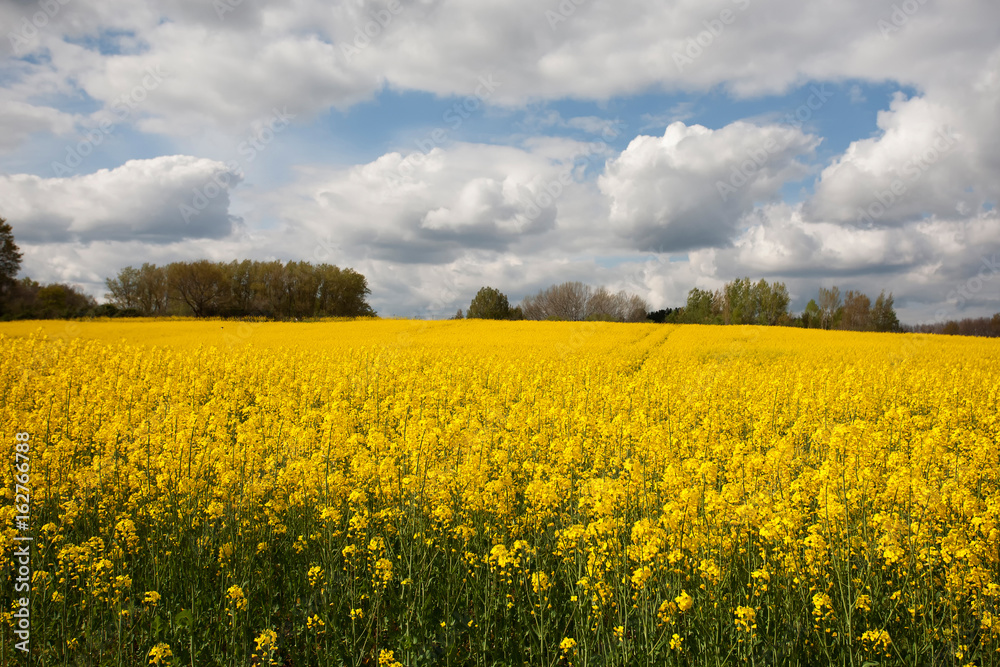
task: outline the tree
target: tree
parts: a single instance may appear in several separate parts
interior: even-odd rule
[[[35,316],[46,318],[57,318],[80,317],[97,306],[96,301],[81,290],[69,285],[56,283],[43,286],[37,291]]]
[[[808,303],[802,315],[802,326],[805,328],[820,328],[822,325],[822,318],[820,309],[815,299],[811,299]]]
[[[887,297],[883,289],[879,296],[876,300],[871,312],[873,329],[880,332],[896,332],[900,330],[900,324],[893,307],[893,296],[890,292]]]
[[[249,260],[238,261],[234,260],[225,266],[229,287],[229,305],[234,313],[258,314],[259,305],[256,301],[259,282],[257,268],[260,263]]]
[[[107,278],[105,284],[108,290],[105,296],[112,304],[121,309],[138,308],[139,304],[139,293],[140,271],[130,265],[120,270],[116,278]]]
[[[282,312],[284,264],[277,260],[268,262],[254,263],[254,296],[252,300],[254,305],[251,311],[269,317],[278,317]]]
[[[169,287],[174,299],[182,302],[190,308],[195,317],[215,315],[222,306],[226,293],[225,276],[219,265],[206,260],[201,260],[196,262],[175,262],[167,266],[167,275]]]
[[[784,283],[776,282],[770,285],[762,279],[754,288],[757,313],[757,323],[762,325],[775,326],[788,320],[788,306],[790,302],[790,296]]]
[[[649,305],[647,301],[639,296],[634,294],[629,295],[623,291],[618,293],[621,300],[621,309],[620,311],[621,321],[632,323],[645,322]]]
[[[606,288],[602,286],[590,294],[586,301],[584,319],[589,320],[595,320],[618,321],[620,306],[615,295],[611,294]]]
[[[161,316],[166,314],[168,303],[168,291],[167,274],[165,269],[145,262],[139,270],[138,291],[137,297],[138,301],[138,308],[145,316]]]
[[[640,296],[629,294],[623,290],[613,294],[603,286],[590,293],[585,306],[585,319],[621,322],[645,322],[648,305]]]
[[[720,291],[713,295],[713,312],[723,324],[752,324],[773,326],[789,321],[788,308],[790,297],[784,284],[777,282],[770,284],[763,278],[754,284],[747,276],[729,282]]]
[[[320,290],[323,279],[320,272],[306,262],[297,262],[289,261],[285,266],[283,278],[283,311],[286,316],[298,318],[314,317],[320,314]],[[339,276],[331,273],[328,277],[332,285],[339,283]],[[327,289],[328,298],[335,290]],[[332,267],[323,264],[322,271]]]
[[[371,293],[365,276],[349,268],[343,269],[331,265],[321,264],[316,271],[319,277],[319,305],[318,314],[326,316],[343,317],[374,317],[375,312],[366,301],[366,297]]]
[[[580,321],[585,319],[587,315],[587,304],[591,294],[590,287],[580,282],[565,282],[542,290],[537,295],[525,297],[521,305],[525,319],[536,320],[551,320]]]
[[[871,303],[869,297],[860,291],[849,290],[845,293],[840,325],[840,329],[855,331],[872,331]]]
[[[489,287],[482,287],[471,302],[467,312],[467,319],[490,319],[497,320],[510,318],[510,306],[507,296],[495,288]]]
[[[463,309],[459,308],[456,314],[451,319],[457,320],[464,319]]]
[[[687,323],[696,323],[705,324],[714,323],[717,314],[721,320],[721,312],[717,312],[719,305],[718,300],[713,292],[696,288],[692,288],[688,294],[687,303],[684,309],[683,321]]]
[[[7,300],[9,293],[14,286],[16,276],[20,268],[23,255],[15,243],[11,226],[4,218],[0,217],[0,312],[2,312],[4,304]]]
[[[670,308],[649,312],[647,314],[647,321],[655,323],[665,323],[670,316],[678,309]]]
[[[15,280],[9,288],[5,297],[3,315],[4,319],[24,319],[34,317],[35,313],[37,295],[42,286],[28,276],[19,280]]]
[[[756,320],[757,310],[755,300],[754,287],[748,277],[740,279],[736,279],[728,283],[723,287],[721,309],[722,323],[735,325],[752,323]]]
[[[201,260],[193,263],[175,262],[163,268],[145,263],[140,270],[130,267],[123,268],[117,277],[106,281],[110,292],[107,296],[116,307],[142,315],[162,315],[169,311],[189,312],[198,317],[217,315],[241,317],[251,315],[255,316],[296,318],[325,316],[344,317],[374,316],[375,312],[366,301],[370,291],[365,277],[351,269],[343,269],[327,264],[313,265],[307,262],[261,262],[248,260],[219,263]]]
[[[820,288],[819,293],[819,304],[821,323],[822,328],[827,329],[834,328],[839,322],[839,318],[841,314],[841,298],[839,288],[835,286],[830,289]]]

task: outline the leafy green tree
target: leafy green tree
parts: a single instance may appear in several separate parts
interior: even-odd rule
[[[321,264],[317,270],[319,278],[319,314],[324,316],[345,317],[373,317],[375,313],[365,299],[371,292],[365,276],[349,268],[342,269],[328,264]]]
[[[57,318],[80,317],[93,310],[97,305],[94,299],[80,290],[70,285],[57,283],[47,285],[39,289],[36,296],[35,316],[45,318]]]
[[[782,322],[789,322],[788,307],[790,299],[786,286],[782,283],[769,284],[764,278],[754,284],[747,276],[728,282],[714,298],[718,303],[715,307],[721,317],[721,323],[734,325],[749,324],[775,326]]]
[[[497,320],[510,318],[510,306],[507,296],[495,288],[489,287],[482,287],[471,302],[467,312],[467,319],[492,319]]]
[[[802,315],[802,326],[805,328],[820,328],[822,325],[822,318],[820,309],[815,299],[811,299],[808,303]]]
[[[666,308],[647,313],[647,320],[656,323],[666,323],[671,316],[680,309]]]
[[[756,316],[755,289],[749,278],[745,277],[732,280],[724,286],[722,292],[722,323],[727,324],[739,325],[755,322]]]
[[[127,266],[116,278],[105,281],[110,291],[107,296],[115,307],[145,315],[161,315],[169,312],[194,314],[199,317],[216,315],[241,317],[250,315],[283,318],[375,316],[375,312],[365,300],[370,292],[365,276],[355,271],[326,264],[315,266],[307,262],[291,261],[284,265],[279,261],[261,262],[248,260],[219,263],[202,260],[195,262],[175,262],[163,268],[145,263],[140,270]]]
[[[188,307],[195,317],[203,317],[217,314],[223,306],[228,291],[224,273],[220,265],[206,260],[201,260],[194,262],[175,262],[167,266],[167,277],[172,298]]]
[[[15,278],[20,268],[23,255],[15,243],[12,229],[10,225],[4,218],[0,217],[0,312],[4,311],[4,304],[15,284]]]
[[[789,320],[788,311],[790,296],[784,283],[776,282],[770,285],[762,279],[755,287],[757,315],[757,323],[763,325],[776,326]]]
[[[714,322],[719,300],[715,298],[715,294],[708,290],[704,290],[697,288],[692,288],[689,292],[686,305],[684,309],[683,321],[686,323],[693,323],[708,324]]]
[[[884,289],[876,300],[871,313],[873,327],[875,331],[884,332],[896,332],[900,330],[900,324],[893,306],[894,301],[892,293],[886,294]]]
[[[320,314],[321,306],[318,300],[322,281],[321,272],[316,270],[311,264],[303,261],[291,261],[286,264],[283,279],[283,310],[286,316],[298,318],[314,317]],[[329,279],[336,281],[337,277],[331,275]],[[327,293],[332,293],[328,288]]]
[[[145,316],[161,316],[166,314],[168,303],[168,291],[167,274],[165,268],[145,262],[139,270],[138,283],[138,310]]]
[[[108,290],[104,297],[119,309],[138,308],[139,302],[139,293],[140,271],[132,266],[127,266],[120,270],[116,278],[107,278],[105,284]]]

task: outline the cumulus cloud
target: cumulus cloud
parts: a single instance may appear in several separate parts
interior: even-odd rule
[[[604,159],[596,151],[601,145],[560,140],[537,143],[529,148],[487,145],[460,144],[405,156],[394,151],[370,163],[328,173],[311,174],[295,190],[297,203],[284,207],[281,214],[291,229],[319,238],[333,233],[344,242],[364,247],[373,257],[400,262],[451,262],[466,250],[504,251],[537,242],[548,234],[559,234],[557,219],[572,227],[573,216],[560,215],[561,208],[572,209],[594,197],[578,179],[588,162]]]
[[[164,243],[187,238],[222,238],[228,236],[239,221],[229,214],[229,189],[239,182],[240,176],[229,172],[225,165],[216,161],[178,155],[130,161],[115,169],[103,169],[91,174],[60,178],[43,178],[28,174],[0,176],[0,199],[5,203],[4,215],[11,223],[18,240],[29,244],[43,243],[141,240],[150,243]]]
[[[995,153],[1000,124],[995,112],[1000,99],[997,90],[987,90],[975,95],[954,95],[942,100],[938,94],[908,98],[898,93],[888,109],[878,115],[879,136],[853,142],[845,152],[823,171],[805,211],[808,218],[870,227],[895,226],[928,216],[974,215],[987,203],[996,203],[1000,187],[1000,166]]]
[[[149,66],[163,66],[177,73],[147,105],[150,131],[181,134],[207,121],[222,128],[240,124],[276,105],[294,105],[304,116],[350,106],[387,86],[450,95],[467,95],[479,76],[493,71],[505,81],[493,101],[511,105],[568,97],[602,99],[656,89],[705,91],[721,86],[739,96],[780,93],[807,80],[858,78],[930,85],[977,68],[998,41],[993,0],[956,0],[945,7],[927,3],[888,33],[878,23],[891,20],[892,9],[860,0],[820,5],[779,0],[733,0],[712,5],[641,0],[591,0],[583,4],[518,0],[498,4],[471,0],[412,0],[327,3],[315,0],[245,2],[236,4],[165,0],[155,3],[73,1],[21,48],[34,55],[46,55],[47,65],[21,74],[27,87],[55,79],[69,83],[106,105],[133,86]],[[32,6],[4,6],[5,25],[18,25]],[[103,56],[93,43],[99,42],[113,52]]]
[[[219,162],[180,155],[133,161],[88,175],[48,179],[29,174],[0,175],[0,199],[26,253],[26,270],[36,278],[98,285],[117,254],[148,261],[276,256],[353,265],[371,278],[376,306],[385,312],[450,314],[484,284],[507,287],[514,299],[555,282],[575,279],[638,291],[655,306],[679,305],[690,286],[711,287],[743,274],[787,279],[794,295],[811,293],[821,281],[892,288],[913,320],[974,276],[983,256],[999,249],[995,208],[1000,194],[1000,31],[995,0],[907,4],[913,11],[856,0],[820,4],[773,0],[663,3],[653,0],[541,1],[401,0],[394,10],[384,1],[267,0],[226,4],[186,0],[148,2],[72,0],[0,57],[5,102],[0,107],[0,152],[29,154],[35,137],[88,129],[159,68],[170,74],[147,91],[126,120],[176,153],[191,152],[168,143],[197,137],[198,146],[229,145],[261,116],[286,107],[303,124],[332,108],[344,110],[387,89],[470,96],[489,73],[502,83],[490,94],[490,103],[540,111],[529,131],[574,130],[603,137],[620,126],[604,118],[555,112],[545,102],[566,99],[608,102],[646,93],[717,91],[732,98],[779,94],[809,81],[896,82],[914,92],[898,96],[878,117],[878,135],[859,139],[827,164],[804,206],[777,203],[784,185],[808,175],[819,139],[793,127],[737,122],[715,130],[683,123],[702,103],[679,103],[663,115],[645,114],[641,121],[668,126],[663,136],[637,136],[621,154],[558,138],[518,136],[516,145],[455,144],[413,157],[394,152],[352,167],[301,166],[290,185],[241,188],[232,208],[255,217],[256,228],[239,227],[229,207],[234,175],[202,204],[195,194],[229,170]],[[0,4],[0,22],[20,34],[40,4],[23,1]],[[983,289],[961,307],[992,307]],[[597,183],[587,177],[611,158]],[[942,130],[955,144],[938,150]]]
[[[1000,220],[995,211],[984,211],[970,218],[925,219],[893,227],[873,228],[846,227],[830,222],[810,222],[804,219],[801,205],[779,203],[761,208],[746,219],[747,226],[728,248],[714,248],[689,253],[692,265],[701,265],[701,272],[721,280],[750,275],[786,281],[793,295],[802,302],[816,296],[819,286],[839,285],[843,289],[858,289],[877,293],[881,288],[894,293],[901,316],[911,322],[939,320],[937,313],[943,306],[949,317],[960,318],[972,313],[995,312],[1000,308],[1000,297],[995,290],[979,289],[975,294],[960,300],[956,296],[963,285],[980,274],[984,266],[990,271],[996,268],[994,284],[1000,284],[1000,236],[996,232]]]
[[[741,217],[752,211],[755,202],[772,199],[785,183],[805,176],[809,169],[799,158],[811,156],[820,140],[791,126],[760,126],[737,122],[714,131],[699,125],[688,126],[679,121],[669,125],[662,137],[640,135],[634,139],[618,158],[609,161],[599,181],[600,190],[611,200],[610,222],[622,236],[629,238],[637,249],[670,252],[725,245],[738,228]]]
[[[50,107],[33,105],[18,101],[8,100],[0,103],[0,151],[9,150],[19,145],[34,133],[40,133],[65,134],[73,129],[73,117]]]

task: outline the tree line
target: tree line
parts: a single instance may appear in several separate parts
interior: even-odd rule
[[[713,291],[696,288],[689,291],[686,306],[668,311],[662,321],[678,323],[721,324],[754,324],[759,325],[883,332],[902,331],[895,312],[893,295],[883,290],[873,304],[869,297],[860,291],[850,290],[842,295],[838,287],[820,288],[818,298],[810,300],[801,315],[795,315],[789,311],[790,296],[784,282],[769,283],[762,279],[755,283],[747,277],[728,282],[722,289]]]
[[[17,279],[23,256],[16,244],[10,224],[0,216],[0,320],[112,316],[151,316],[180,315],[236,317],[253,316],[283,319],[295,318],[376,316],[366,299],[371,293],[365,277],[352,269],[290,261],[175,262],[164,266],[125,267],[115,277],[106,279],[108,303],[101,304],[78,288],[64,283],[40,284],[29,277]],[[821,288],[799,316],[789,312],[790,297],[785,284],[739,278],[714,291],[692,288],[684,306],[649,312],[646,300],[624,291],[613,293],[603,286],[595,289],[580,282],[565,282],[525,297],[519,305],[512,307],[506,295],[492,287],[482,287],[470,303],[468,318],[681,323],[773,325],[860,331],[905,332],[1000,337],[1000,315],[910,326],[901,325],[895,313],[893,295],[883,290],[873,302],[865,293],[851,289],[842,295],[838,287]],[[459,309],[456,318],[467,316]]]
[[[61,283],[41,284],[28,277],[16,279],[24,256],[15,242],[11,226],[4,218],[0,217],[0,320],[70,318],[92,315],[100,309],[95,299],[73,286]]]
[[[17,279],[23,256],[15,241],[10,223],[0,217],[0,319],[48,319],[52,318],[191,315],[198,317],[234,317],[253,316],[278,319],[376,316],[367,300],[370,291],[366,277],[350,268],[343,269],[327,264],[313,265],[306,262],[254,261],[211,262],[207,260],[175,262],[162,266],[146,263],[139,267],[125,266],[115,277],[106,279],[108,302],[102,304],[76,287],[60,283],[42,285],[28,277]]]
[[[581,282],[566,282],[540,290],[538,294],[525,297],[519,305],[512,308],[506,295],[492,287],[482,287],[471,302],[465,317],[483,319],[512,319],[574,321],[642,322],[647,320],[648,303],[636,295],[621,291],[613,293],[604,286],[593,288]],[[464,314],[459,310],[455,317],[460,320]]]
[[[996,313],[992,317],[966,318],[959,320],[951,320],[944,322],[932,324],[912,325],[903,325],[902,329],[907,332],[916,333],[924,333],[952,335],[992,337],[1000,337],[1000,313]]]
[[[349,268],[344,269],[328,264],[313,265],[307,262],[235,260],[229,263],[201,260],[192,262],[174,262],[162,267],[147,263],[138,268],[130,266],[120,270],[117,276],[106,280],[109,302],[123,313],[146,316],[191,315],[198,317],[233,317],[254,316],[278,319],[324,317],[359,317],[376,315],[366,299],[370,292],[365,276]]]

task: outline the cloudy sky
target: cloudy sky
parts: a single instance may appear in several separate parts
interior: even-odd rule
[[[681,305],[692,286],[713,289],[739,276],[784,281],[799,311],[821,286],[893,292],[901,320],[914,324],[1000,311],[1000,7],[995,0],[392,0],[3,0],[0,17],[0,216],[7,218],[25,255],[22,273],[42,282],[73,282],[103,300],[103,281],[124,266],[204,258],[301,259],[352,267],[369,277],[373,305],[382,316],[442,317],[464,307],[483,284],[500,288],[514,301],[553,283],[574,279],[639,293],[655,308]]]

